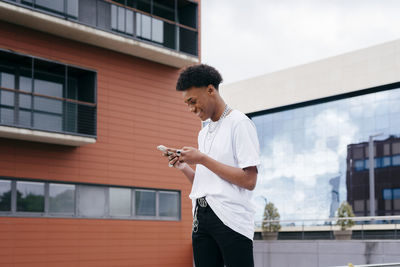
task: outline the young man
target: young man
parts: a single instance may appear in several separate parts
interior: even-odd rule
[[[178,79],[176,89],[182,92],[184,101],[190,109],[194,113],[203,121],[210,119],[210,123],[199,132],[198,139],[198,149],[190,147],[184,147],[179,150],[168,148],[169,154],[165,153],[168,158],[170,165],[182,171],[192,184],[192,190],[190,194],[193,204],[193,213],[194,217],[192,235],[194,258],[196,267],[254,267],[253,258],[254,211],[250,201],[251,191],[255,188],[257,177],[257,167],[260,163],[258,138],[254,124],[246,115],[227,106],[217,90],[222,79],[218,71],[210,66],[201,64],[186,68],[180,75]],[[195,172],[188,164],[197,164]]]

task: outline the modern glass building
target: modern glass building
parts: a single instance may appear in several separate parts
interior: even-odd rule
[[[378,133],[382,133],[376,140],[386,139],[390,136],[400,136],[400,87],[396,84],[389,87],[377,88],[373,90],[360,91],[355,94],[338,96],[314,102],[256,113],[250,115],[257,128],[261,148],[262,166],[260,170],[259,182],[255,194],[259,196],[263,196],[277,205],[283,219],[322,219],[334,216],[340,202],[349,200],[347,182],[348,176],[346,171],[354,167],[361,171],[358,161],[347,161],[348,153],[348,146],[363,142],[368,142],[370,136]],[[369,198],[369,190],[366,186],[366,192],[360,200],[366,203]],[[392,163],[384,165],[377,164],[377,168],[389,167]],[[261,215],[262,205],[257,208],[259,220]],[[388,187],[397,180],[394,176]],[[393,210],[394,214],[400,214],[400,210]],[[393,154],[395,166],[397,157]],[[368,185],[368,175],[364,179]],[[359,208],[353,206],[355,210],[359,212]],[[256,203],[262,204],[262,200]]]
[[[370,136],[374,136],[375,146],[375,198],[377,215],[400,215],[398,207],[398,158],[400,154],[398,141],[400,136],[400,40],[387,43],[264,75],[222,86],[221,92],[225,100],[233,107],[245,112],[255,123],[260,141],[262,162],[254,195],[254,202],[256,206],[256,221],[260,225],[266,201],[275,203],[283,220],[290,220],[302,224],[301,220],[317,219],[319,224],[324,224],[324,220],[334,216],[341,201],[349,201],[358,216],[369,215],[369,200],[368,155],[364,153]]]

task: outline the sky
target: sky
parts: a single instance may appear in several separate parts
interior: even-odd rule
[[[201,35],[201,44],[202,62],[216,67],[221,73],[226,84],[296,66],[394,40],[400,38],[400,0],[245,0],[202,0]]]

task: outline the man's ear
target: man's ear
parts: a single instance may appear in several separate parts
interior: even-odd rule
[[[216,90],[214,86],[210,84],[210,85],[207,86],[207,92],[210,96],[211,95],[215,94]]]

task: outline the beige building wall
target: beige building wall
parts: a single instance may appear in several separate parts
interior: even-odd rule
[[[229,105],[245,113],[249,113],[308,101],[323,98],[370,88],[400,81],[400,39],[386,43],[325,59],[311,63],[294,67],[268,74],[221,86],[221,94]]]

